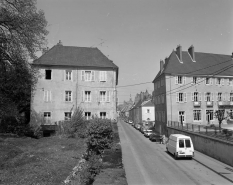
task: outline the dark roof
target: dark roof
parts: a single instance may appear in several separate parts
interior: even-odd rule
[[[202,76],[202,75],[206,76],[211,75],[228,76],[232,76],[233,74],[233,67],[228,67],[233,64],[233,61],[230,55],[216,54],[207,53],[195,52],[195,63],[192,59],[187,51],[182,51],[182,61],[183,63],[180,62],[177,56],[175,51],[173,51],[164,66],[164,69],[161,74],[159,71],[155,79],[164,73],[167,74],[180,74],[198,76],[198,75]]]
[[[58,65],[69,66],[88,67],[102,67],[119,68],[110,60],[97,48],[80,47],[68,46],[56,45],[39,58],[34,61],[33,60],[33,65]]]

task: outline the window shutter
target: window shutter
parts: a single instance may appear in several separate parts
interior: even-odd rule
[[[230,78],[226,79],[226,85],[230,86],[228,85],[230,85],[229,81],[230,83],[229,79]]]
[[[198,93],[199,97],[199,101],[202,101],[202,93],[200,92]]]
[[[230,101],[230,93],[228,93],[227,97],[228,99],[226,100]]]
[[[218,101],[218,92],[216,92],[216,101]]]
[[[84,81],[85,81],[85,71],[82,70],[81,73],[81,80]]]
[[[213,78],[210,78],[210,85],[213,85]]]
[[[195,93],[191,92],[191,101],[194,101],[194,94]]]
[[[74,81],[73,75],[74,77],[74,72],[75,71],[71,70],[71,81]]]
[[[187,93],[183,93],[184,97],[184,102],[187,102]]]
[[[179,93],[176,93],[176,102],[179,102]]]
[[[105,76],[105,81],[107,81],[107,71],[104,72]]]
[[[175,84],[178,84],[178,76],[175,76]]]
[[[95,71],[91,71],[91,81],[95,81]]]
[[[84,102],[85,98],[84,100],[85,93],[84,95],[85,91],[82,91],[82,102]]]
[[[62,81],[65,81],[66,77],[66,70],[63,70]]]
[[[102,81],[102,71],[99,71],[99,81]]]
[[[204,101],[207,101],[207,94],[208,93],[204,92]]]
[[[183,84],[187,83],[186,82],[186,77],[184,75],[183,80]]]
[[[91,103],[92,99],[92,94],[90,90],[89,102],[90,101]]]
[[[107,102],[110,102],[110,91],[107,91]]]
[[[224,85],[224,80],[226,79],[222,78],[221,81],[221,85]]]
[[[52,91],[50,91],[50,100],[52,103]]]
[[[215,78],[215,85],[217,85],[217,78]]]
[[[228,93],[226,91],[224,94],[224,101],[228,101]]]
[[[214,94],[215,93],[211,92],[211,100],[214,101]]]
[[[43,101],[45,101],[45,93],[46,91],[44,89],[43,93],[44,91]]]
[[[71,90],[71,103],[73,100],[73,92]]]

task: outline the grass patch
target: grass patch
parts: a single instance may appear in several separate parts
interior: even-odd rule
[[[83,139],[71,138],[61,138],[57,136],[41,138],[42,139],[35,139],[27,137],[18,137],[20,138],[5,136],[0,136],[0,184],[15,185],[21,184],[28,185],[38,184],[39,185],[49,185],[62,184],[63,182],[72,170],[72,169],[79,160],[81,156],[85,150],[84,141]]]

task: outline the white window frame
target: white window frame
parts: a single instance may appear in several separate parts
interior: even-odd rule
[[[182,123],[183,123],[187,122],[186,121],[185,111],[178,111],[178,122],[180,122],[181,124],[181,117],[183,119]]]
[[[180,93],[176,93],[176,102],[180,103],[184,103],[187,102],[187,93],[185,92],[178,92]]]
[[[217,95],[217,101],[223,101],[223,93],[222,92],[218,92]]]
[[[210,109],[212,110],[206,110],[206,121],[208,121],[207,118],[208,112],[211,112],[212,115],[209,117],[213,118],[209,120],[212,121],[214,121],[214,110]]]
[[[84,81],[89,81],[87,82],[95,81],[95,71],[91,70],[82,70],[81,73],[81,80]]]
[[[72,96],[73,94],[71,90],[66,90],[65,93],[65,102],[72,102]]]
[[[106,119],[107,117],[107,112],[102,112],[100,112],[100,117],[102,119]],[[101,114],[103,114],[104,114],[105,113],[105,117],[104,115],[102,115]]]
[[[47,80],[52,80],[52,76],[53,72],[52,74],[52,69],[45,69],[45,74],[44,79]],[[50,79],[46,79],[46,71],[49,71],[47,70],[51,71],[51,78]]]
[[[46,123],[50,122],[52,118],[52,113],[48,111],[49,112],[44,112],[43,115],[44,119]]]
[[[91,118],[91,112],[87,112],[83,113],[85,114],[85,118],[86,120],[90,120]],[[88,114],[90,113],[90,117]]]
[[[201,110],[197,109],[199,110],[193,110],[193,120],[194,122],[198,122],[202,121],[202,114]],[[198,114],[198,113],[200,113],[199,117]],[[199,118],[201,119],[198,119]]]
[[[64,121],[70,121],[72,116],[72,112],[64,112]]]
[[[91,91],[84,91],[83,98],[84,96],[84,102],[91,102]]]
[[[73,71],[71,70],[65,70],[65,80],[68,81],[73,81]]]

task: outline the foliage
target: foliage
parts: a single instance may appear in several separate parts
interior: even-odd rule
[[[34,89],[37,79],[37,72],[31,68],[27,60],[36,58],[36,52],[45,48],[46,41],[45,36],[49,33],[46,29],[47,23],[43,11],[36,9],[36,0],[0,0],[0,72],[1,70],[0,79],[0,119],[4,119],[4,117],[15,117],[18,124],[20,124],[19,117],[20,113],[25,112],[30,110],[30,106],[31,90]]]
[[[100,170],[102,166],[101,157],[98,155],[94,155],[94,154],[90,156],[87,162],[86,162],[84,167],[80,174],[81,185],[87,185],[92,184],[96,175],[99,174]]]
[[[219,124],[219,128],[221,128],[222,121],[226,119],[228,116],[229,115],[225,116],[225,110],[223,109],[221,110],[216,110],[214,113],[216,119],[217,117]]]
[[[89,153],[93,153],[98,155],[102,153],[104,150],[105,149],[111,148],[113,140],[113,131],[111,125],[111,120],[107,119],[101,119],[97,117],[93,118],[95,119],[90,120],[90,123],[87,129],[87,152]]]

